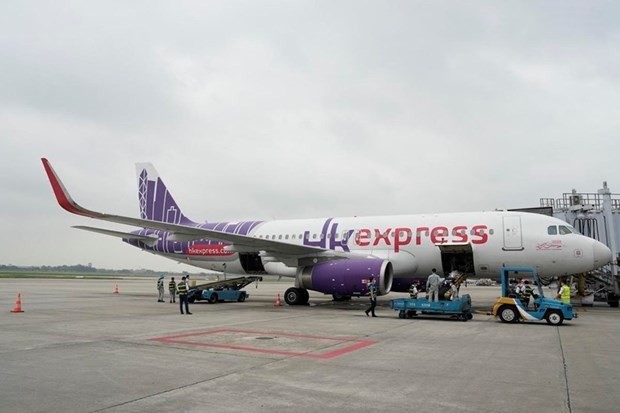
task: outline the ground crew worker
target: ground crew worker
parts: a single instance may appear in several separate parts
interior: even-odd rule
[[[529,280],[524,280],[522,286],[519,291],[519,298],[525,307],[528,307],[530,299],[530,296],[533,295],[533,290],[529,284]]]
[[[376,282],[374,278],[375,277],[370,277],[368,286],[370,302],[370,307],[368,307],[365,311],[365,312],[368,317],[370,312],[371,313],[373,317],[377,317],[375,313],[375,309],[377,301],[377,295]]]
[[[158,296],[158,302],[164,302],[164,275],[160,276],[160,277],[157,282]]]
[[[182,278],[181,282],[177,285],[179,297],[180,309],[181,314],[184,314],[183,309],[183,305],[185,305],[185,313],[189,315],[193,314],[189,312],[188,303],[188,288],[185,277],[182,277]]]
[[[418,297],[418,290],[416,284],[417,283],[413,283],[410,288],[409,290],[410,298],[413,299],[417,299]]]
[[[455,300],[459,298],[459,295],[458,286],[455,280],[452,280],[451,283],[451,300]]]
[[[570,287],[566,281],[561,279],[560,281],[561,285],[560,289],[557,294],[556,298],[560,298],[560,299],[563,303],[570,304],[570,293],[571,295]]]
[[[176,301],[175,297],[177,292],[177,288],[176,283],[174,277],[171,277],[171,281],[169,283],[169,289],[170,299],[170,303],[176,303]]]
[[[437,302],[439,298],[439,288],[441,281],[441,279],[437,273],[435,268],[433,268],[432,271],[427,280],[426,287],[427,292],[429,296],[429,300],[432,300],[433,302]]]
[[[517,281],[515,280],[511,280],[510,279],[507,294],[508,292],[508,297],[512,298],[516,298],[517,296]]]

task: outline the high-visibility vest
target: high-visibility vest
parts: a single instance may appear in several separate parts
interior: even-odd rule
[[[369,288],[370,298],[372,299],[376,299],[376,286],[374,285],[370,285]]]
[[[182,281],[178,284],[177,289],[178,287],[178,294],[181,295],[187,295],[187,286],[184,281]]]
[[[570,304],[570,288],[567,284],[563,285],[560,293],[561,295],[561,300],[562,302]]]
[[[176,290],[176,285],[175,281],[172,281],[172,279],[169,283],[169,290],[173,291]]]

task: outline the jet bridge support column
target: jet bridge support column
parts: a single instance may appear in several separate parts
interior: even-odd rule
[[[602,211],[604,219],[604,223],[609,247],[612,252],[613,261],[611,267],[612,277],[613,283],[612,281],[616,301],[620,294],[620,287],[618,281],[618,271],[617,262],[618,258],[617,237],[615,223],[613,219],[611,191],[609,189],[605,180],[603,183],[603,188],[598,190],[598,192],[602,197]]]

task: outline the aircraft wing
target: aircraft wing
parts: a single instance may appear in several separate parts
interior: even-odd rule
[[[49,162],[46,158],[41,158],[43,164],[57,201],[61,207],[71,213],[105,221],[133,226],[170,232],[167,241],[191,241],[205,238],[232,244],[227,250],[238,252],[257,252],[264,251],[275,256],[283,257],[318,256],[329,258],[347,258],[358,255],[349,253],[314,247],[287,243],[271,240],[262,239],[201,228],[199,224],[189,226],[165,222],[108,214],[86,209],[73,200]],[[109,235],[131,238],[136,238],[136,234],[130,234],[130,237],[125,233],[90,227],[79,228]]]
[[[134,239],[142,241],[148,245],[152,246],[158,241],[158,237],[154,235],[141,235],[133,233],[109,230],[105,229],[86,226],[72,226],[75,228],[97,233],[113,236],[125,239]]]

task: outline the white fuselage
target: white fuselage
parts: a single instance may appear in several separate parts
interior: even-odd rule
[[[442,268],[442,252],[454,247],[462,247],[469,250],[473,260],[473,270],[477,276],[495,277],[502,266],[534,266],[541,276],[556,276],[590,271],[609,262],[612,254],[604,244],[577,233],[565,222],[549,216],[520,212],[493,211],[487,212],[336,218],[268,221],[257,225],[247,236],[291,244],[311,246],[388,260],[392,263],[395,277],[418,277],[428,275],[432,268]],[[213,253],[204,253],[196,255],[161,254],[170,258],[206,269],[236,273],[244,272],[237,252],[227,251],[224,243],[214,243]],[[273,257],[266,251],[260,253],[266,274],[295,277],[302,256],[289,260],[281,256]]]

